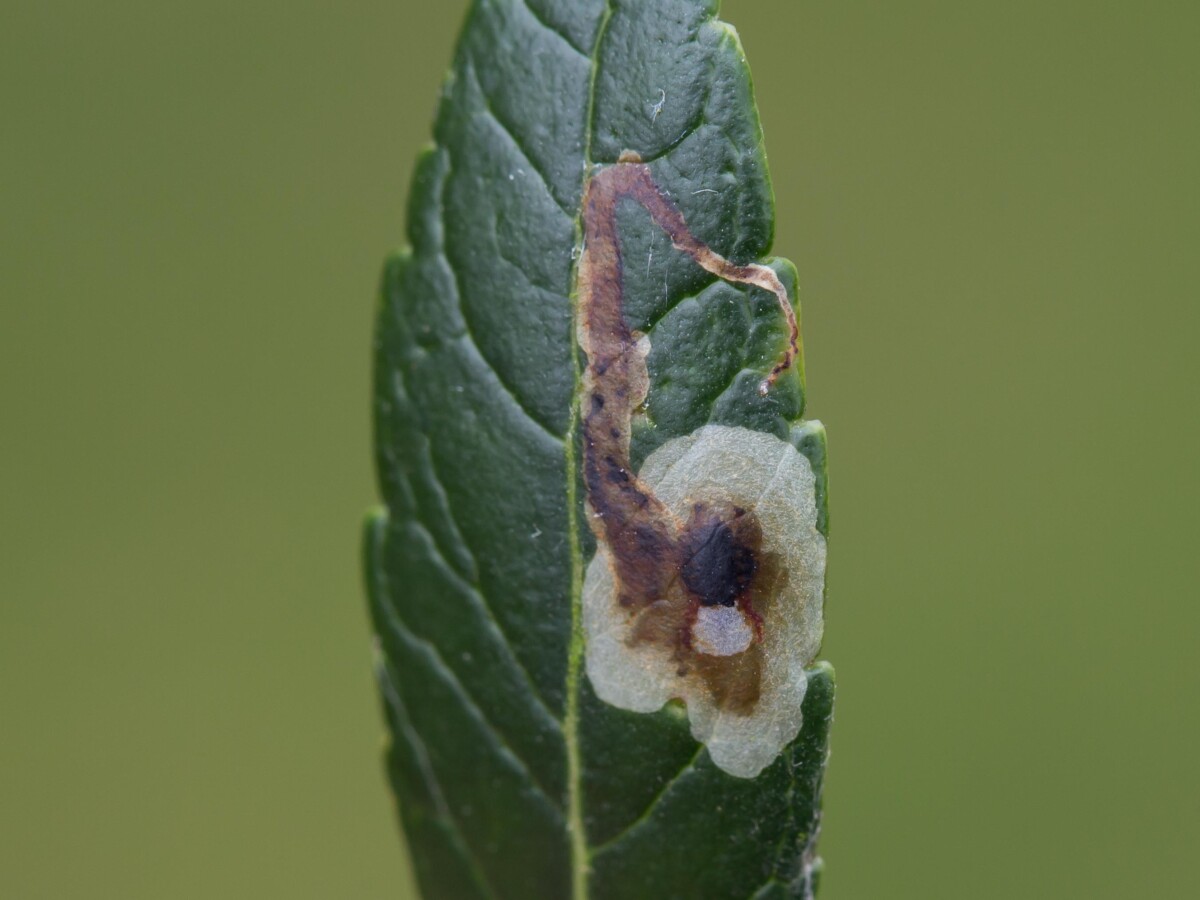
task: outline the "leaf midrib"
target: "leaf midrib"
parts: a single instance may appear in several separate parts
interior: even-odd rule
[[[580,536],[578,481],[576,453],[582,391],[582,362],[578,344],[574,337],[577,313],[579,260],[577,258],[572,276],[572,302],[571,357],[573,376],[572,402],[569,427],[565,442],[568,516],[568,539],[571,569],[571,626],[566,677],[566,701],[564,728],[568,776],[568,825],[571,854],[572,900],[587,900],[589,889],[590,852],[583,819],[582,764],[579,737],[579,705],[584,646],[582,619],[583,558]],[[614,0],[607,0],[590,55],[591,62],[583,147],[584,165],[579,209],[575,218],[575,237],[577,246],[581,243],[583,202],[592,167],[592,146],[596,104],[596,92],[601,48],[614,12]]]

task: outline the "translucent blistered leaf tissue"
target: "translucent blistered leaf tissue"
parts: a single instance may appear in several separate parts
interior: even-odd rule
[[[775,208],[747,61],[735,30],[718,19],[716,0],[475,0],[440,98],[431,144],[417,163],[407,213],[407,244],[385,266],[374,348],[375,450],[382,504],[366,522],[365,557],[380,690],[389,732],[387,766],[420,890],[427,900],[474,898],[773,898],[814,896],[821,867],[816,850],[834,687],[832,668],[815,660],[822,640],[827,530],[825,433],[819,422],[804,420],[804,376],[794,266],[770,255]]]

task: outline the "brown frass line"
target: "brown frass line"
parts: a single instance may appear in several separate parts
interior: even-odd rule
[[[769,561],[762,557],[761,536],[755,517],[736,507],[695,503],[686,523],[673,514],[632,470],[630,459],[632,416],[645,402],[649,388],[647,364],[648,342],[629,328],[624,313],[623,270],[616,209],[622,200],[633,200],[644,208],[677,248],[708,272],[724,280],[755,286],[774,293],[785,316],[789,331],[786,349],[758,389],[763,395],[798,356],[799,328],[787,291],[775,272],[761,264],[734,265],[691,234],[680,210],[655,181],[648,166],[627,151],[617,164],[600,169],[588,182],[582,206],[583,248],[578,271],[578,340],[587,357],[582,396],[583,472],[593,533],[609,553],[620,607],[633,615],[645,612],[635,630],[635,639],[667,646],[682,675],[695,670],[718,696],[728,694],[722,706],[744,710],[756,702],[761,665],[756,645],[740,660],[721,660],[692,652],[692,630],[701,606],[737,607],[762,641],[761,586]]]

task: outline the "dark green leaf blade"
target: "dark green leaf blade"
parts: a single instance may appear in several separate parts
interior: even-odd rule
[[[773,202],[748,70],[736,33],[715,19],[717,3],[697,0],[477,0],[469,14],[438,113],[434,145],[418,164],[408,210],[409,244],[385,269],[377,327],[374,394],[377,468],[384,508],[367,522],[366,569],[385,715],[392,735],[387,764],[426,898],[809,896],[834,683],[828,666],[811,671],[803,731],[792,745],[756,779],[736,779],[713,766],[675,708],[643,716],[598,701],[580,668],[581,639],[573,609],[594,542],[581,514],[573,404],[580,388],[571,303],[580,203],[588,171],[636,149],[702,240],[736,262],[757,260],[770,250]],[[756,389],[787,338],[774,298],[760,290],[719,283],[676,250],[640,207],[628,206],[618,217],[626,266],[626,311],[630,326],[651,336],[651,394],[631,449],[635,466],[660,445],[710,422],[759,429],[791,441],[811,460],[817,476],[821,532],[826,532],[823,428],[799,421],[805,401],[801,364],[763,398]],[[790,262],[771,264],[794,298],[796,277]]]
[[[716,768],[703,751],[696,752],[656,796],[640,816],[619,833],[592,848],[593,897],[602,900],[660,897],[750,897],[772,886],[784,891],[783,896],[808,896],[812,886],[816,839],[820,822],[820,786],[827,754],[834,685],[832,667],[823,665],[809,672],[809,687],[804,706],[805,726],[795,742],[756,780],[733,778]]]

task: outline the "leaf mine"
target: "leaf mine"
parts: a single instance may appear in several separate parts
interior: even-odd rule
[[[602,543],[587,571],[583,595],[587,673],[601,700],[637,712],[655,712],[672,698],[685,701],[694,738],[706,744],[714,763],[734,776],[753,778],[799,733],[806,682],[804,670],[819,650],[823,631],[822,602],[827,543],[818,530],[812,464],[792,446],[769,434],[736,427],[709,425],[689,436],[672,440],[648,457],[639,478],[676,519],[684,522],[697,503],[744,510],[743,517],[756,519],[762,538],[748,606],[761,621],[759,638],[750,616],[737,606],[701,605],[690,627],[691,647],[686,643],[689,592],[681,579],[670,580],[662,597],[639,611],[621,603],[612,551]],[[669,625],[681,629],[678,637],[667,632]]]
[[[755,777],[799,734],[806,684],[804,668],[815,656],[821,640],[825,542],[817,527],[816,483],[811,463],[791,445],[769,434],[738,427],[711,425],[665,444],[648,458],[640,474],[632,473],[630,457],[631,419],[647,398],[649,340],[629,329],[624,314],[621,252],[616,211],[621,200],[639,202],[678,248],[706,270],[724,279],[755,285],[776,294],[788,324],[788,345],[759,388],[765,394],[798,353],[798,328],[788,295],[773,270],[758,264],[734,265],[692,235],[681,213],[634,153],[592,177],[583,200],[584,251],[579,262],[579,340],[589,359],[582,384],[583,468],[590,525],[599,545],[583,584],[583,613],[587,671],[600,699],[627,710],[651,713],[673,698],[685,701],[693,735],[707,745],[713,762],[733,776]]]

